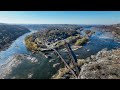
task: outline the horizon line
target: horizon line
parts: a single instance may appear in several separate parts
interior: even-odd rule
[[[2,23],[5,24],[19,24],[17,25],[22,24],[27,24],[28,25],[33,24],[31,25],[35,24],[34,25],[40,24],[38,25],[66,25],[64,24],[69,25],[109,25],[118,24],[120,23],[107,24],[72,24],[62,23],[58,24],[57,22],[57,24],[51,23]]]
[[[60,24],[56,23],[58,24],[50,23],[0,23],[1,24],[19,24],[17,25],[22,24],[29,24],[27,25],[31,24],[35,24],[35,25],[39,24],[43,25],[41,24],[46,25],[44,24],[48,25],[46,24],[51,25],[49,24],[53,25],[51,24],[56,25],[66,25],[64,24],[71,25],[109,25],[120,24],[118,23],[106,24],[75,24],[63,23],[58,23]]]

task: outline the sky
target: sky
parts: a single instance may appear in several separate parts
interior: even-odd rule
[[[5,23],[22,24],[113,24],[120,23],[120,11],[0,11],[0,23]]]

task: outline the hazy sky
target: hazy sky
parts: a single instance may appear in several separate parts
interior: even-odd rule
[[[29,24],[111,24],[120,23],[120,11],[0,11],[0,23],[12,23]]]

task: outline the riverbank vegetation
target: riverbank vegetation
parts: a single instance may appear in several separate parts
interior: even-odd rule
[[[116,38],[120,39],[120,24],[114,24],[112,25],[103,25],[95,27],[98,29],[102,29],[104,31],[111,32],[115,37],[116,35]]]
[[[65,42],[66,42],[72,45],[80,46],[86,43],[88,40],[89,39],[88,36],[81,36],[78,31],[74,30],[58,30],[56,27],[55,29],[45,30],[39,31],[35,33],[32,33],[34,34],[28,36],[27,38],[26,36],[25,43],[26,45],[29,50],[36,51],[45,51],[50,50],[54,48],[59,48],[63,46],[64,46]]]
[[[48,75],[53,79],[76,79],[75,75],[77,76],[77,79],[119,79],[120,77],[120,71],[119,67],[120,67],[119,63],[120,55],[120,50],[118,49],[109,51],[105,50],[100,51],[95,55],[93,55],[89,57],[86,59],[77,59],[77,57],[75,57],[80,55],[75,53],[72,51],[76,50],[89,41],[89,38],[93,33],[95,33],[90,30],[83,30],[85,31],[85,35],[81,35],[80,32],[82,31],[78,29],[80,28],[73,30],[75,29],[66,28],[68,29],[53,28],[53,27],[48,29],[39,31],[34,33],[30,35],[25,38],[25,44],[28,49],[34,52],[39,52],[37,55],[17,55],[16,57],[11,59],[12,60],[14,60],[8,64],[8,68],[4,68],[7,70],[8,69],[9,71],[13,69],[9,67],[19,64],[22,66],[15,66],[16,69],[10,74],[10,77],[14,78],[36,78],[48,78],[47,74]],[[53,52],[45,52],[44,55],[40,55],[43,52],[40,51],[46,51],[50,50],[53,49]],[[45,61],[44,66],[45,67],[40,67],[42,60]],[[91,51],[90,49],[86,48],[87,53],[88,52]],[[28,63],[17,63],[20,62],[24,62],[24,61]],[[43,75],[43,71],[45,71],[44,73],[45,77],[41,75]],[[23,73],[25,75],[21,76],[22,74],[21,72],[25,72]],[[8,71],[5,71],[5,74],[7,74]],[[12,76],[14,75],[15,73],[17,77]],[[36,58],[31,56],[36,56],[38,57]],[[53,68],[56,71],[54,72],[53,72]],[[58,58],[60,61],[57,62]],[[46,57],[48,59],[43,59]],[[38,58],[39,55],[39,60],[37,59]],[[54,56],[51,55],[55,54],[54,55]],[[61,58],[62,56],[63,58],[63,59]],[[44,70],[41,69],[45,68],[44,69]],[[57,50],[60,49],[62,50]],[[60,51],[63,50],[62,52]],[[65,61],[66,63],[63,62]],[[53,73],[51,74],[52,71]],[[55,51],[56,49],[56,53]],[[68,68],[67,66],[68,64]],[[78,69],[78,73],[77,71]],[[57,74],[56,72],[57,70]]]
[[[29,30],[29,29],[26,28],[22,26],[16,25],[5,24],[1,23],[0,26],[0,50],[2,50],[9,46],[12,42],[13,41],[15,40],[22,35],[30,31]]]
[[[75,44],[75,45],[79,46],[84,44],[88,41],[88,37],[83,37],[82,39],[78,39]]]

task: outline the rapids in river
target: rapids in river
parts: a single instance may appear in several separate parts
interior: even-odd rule
[[[26,78],[29,76],[27,75],[32,73],[32,78],[37,79],[45,79],[49,78],[54,74],[55,74],[59,67],[63,66],[61,65],[56,66],[54,69],[53,64],[60,62],[58,63],[61,63],[60,59],[55,55],[52,53],[50,53],[51,57],[49,60],[49,58],[45,58],[42,54],[32,54],[26,47],[24,43],[24,41],[25,37],[35,32],[33,31],[29,32],[31,33],[27,33],[21,36],[14,41],[13,42],[9,48],[4,51],[1,51],[0,54],[0,63],[1,65],[7,63],[9,60],[9,58],[17,54],[23,54],[30,55],[37,58],[40,62],[39,64],[31,64],[27,62],[25,62],[20,65],[15,69],[13,69],[13,71],[9,76],[8,74],[7,78],[15,77],[20,78]],[[120,48],[120,43],[114,40],[114,36],[110,33],[109,32],[95,31],[94,29],[95,33],[90,38],[88,43],[84,45],[82,46],[84,47],[77,49],[79,50],[74,51],[78,59],[79,58],[84,58],[84,59],[90,56],[95,54],[101,50],[105,48],[107,48],[109,50],[117,48]],[[90,28],[86,28],[79,34],[84,35],[85,31],[90,29],[93,30]],[[65,59],[67,55],[67,53],[60,52]],[[54,60],[54,62],[49,62],[50,60]]]

